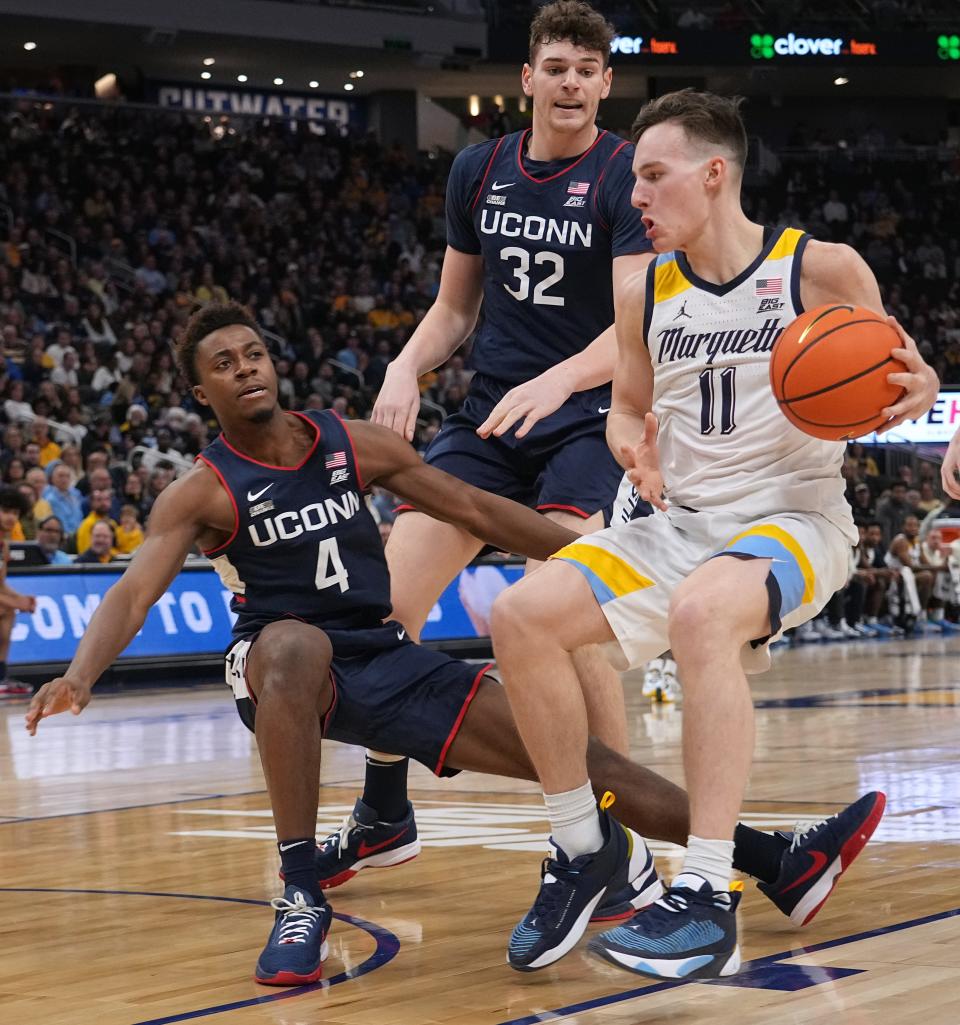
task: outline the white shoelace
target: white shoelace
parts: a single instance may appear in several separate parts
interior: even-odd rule
[[[293,903],[282,897],[273,898],[270,903],[273,909],[280,912],[284,915],[277,939],[278,943],[284,944],[305,943],[310,930],[317,920],[320,909],[307,904],[302,893],[297,892]]]
[[[348,842],[349,834],[358,824],[351,813],[343,821],[339,830],[338,855],[338,859],[342,857],[342,853]]]
[[[794,852],[798,847],[807,837],[812,832],[819,828],[832,819],[837,817],[834,815],[819,820],[809,821],[811,820],[799,821],[795,824],[793,836],[790,847],[790,852]]]

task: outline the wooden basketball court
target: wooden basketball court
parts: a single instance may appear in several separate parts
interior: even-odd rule
[[[506,938],[535,895],[547,826],[535,786],[467,773],[444,783],[418,767],[410,773],[424,853],[399,869],[369,870],[331,895],[336,917],[323,984],[279,991],[254,984],[252,970],[273,918],[264,902],[279,893],[272,825],[253,739],[238,721],[226,687],[100,696],[78,720],[67,714],[45,722],[34,740],[22,728],[23,701],[0,706],[0,865],[0,1021],[7,1025],[153,1025],[202,1019],[216,1025],[335,1023],[339,1025],[497,1025],[557,1021],[591,1025],[710,1022],[714,1025],[829,1022],[844,1025],[956,1025],[960,1020],[960,789],[960,641],[936,638],[903,642],[862,642],[780,651],[773,671],[756,681],[758,753],[743,819],[770,830],[829,815],[866,790],[883,789],[889,810],[875,838],[812,925],[799,932],[748,881],[740,918],[745,970],[727,983],[661,984],[622,972],[579,949],[551,968],[525,976],[505,965]],[[633,681],[629,703],[633,756],[675,779],[681,778],[678,709],[650,707]],[[330,743],[325,752],[318,836],[340,822],[362,784],[363,752]],[[655,848],[666,874],[676,870],[675,849]]]

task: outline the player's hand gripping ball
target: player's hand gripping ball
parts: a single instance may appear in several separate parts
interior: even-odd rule
[[[882,427],[888,419],[880,411],[895,404],[905,390],[887,381],[887,374],[908,370],[902,362],[891,355],[891,351],[904,345],[896,330],[880,315],[861,307],[831,303],[806,312],[787,327],[774,345],[769,366],[772,389],[782,412],[792,424],[805,433],[824,440],[840,441],[859,437]]]

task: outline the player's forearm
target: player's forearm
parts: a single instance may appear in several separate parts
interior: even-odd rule
[[[548,374],[556,374],[561,377],[570,393],[587,390],[609,383],[612,379],[617,359],[617,347],[615,326],[611,325],[581,352],[556,365]]]
[[[471,488],[471,493],[450,520],[465,528],[477,538],[499,550],[543,561],[560,549],[576,540],[579,535],[526,507],[497,495]]]
[[[438,300],[429,310],[392,365],[419,377],[445,363],[465,341],[476,323],[477,312],[470,312],[450,306]]]
[[[145,607],[136,597],[125,593],[125,589],[118,583],[108,590],[85,631],[66,675],[73,677],[92,686],[127,646],[144,623],[150,606]]]
[[[0,608],[18,610],[20,601],[22,601],[22,596],[5,587],[0,593]]]
[[[644,415],[631,411],[611,410],[607,417],[606,428],[606,438],[609,449],[622,468],[626,468],[622,451],[623,446],[633,446],[639,443],[644,437]]]

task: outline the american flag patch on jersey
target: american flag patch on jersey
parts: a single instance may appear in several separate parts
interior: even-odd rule
[[[585,196],[589,189],[591,183],[585,182],[571,181],[568,184],[567,192],[570,194],[580,196]]]
[[[327,455],[325,462],[325,469],[333,469],[341,467],[345,467],[347,463],[345,451],[340,451]]]
[[[776,277],[774,278],[761,278],[755,280],[755,294],[758,296],[773,295],[778,295],[782,293],[782,277]]]

